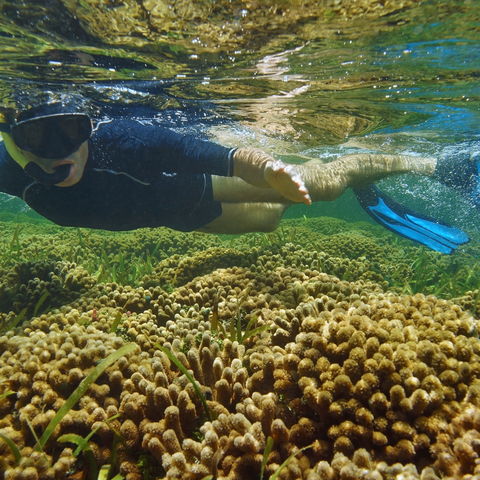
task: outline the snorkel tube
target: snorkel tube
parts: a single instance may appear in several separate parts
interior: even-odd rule
[[[33,162],[29,162],[24,170],[27,174],[36,180],[40,183],[46,185],[55,185],[61,182],[67,178],[70,172],[71,164],[65,164],[55,168],[55,171],[52,173],[48,173],[43,170],[40,166]]]
[[[54,185],[61,182],[67,178],[69,174],[71,165],[66,164],[57,167],[53,173],[46,173],[40,166],[33,162],[28,160],[15,143],[12,138],[11,135],[5,132],[0,132],[6,149],[10,156],[27,174],[40,183],[46,185]]]

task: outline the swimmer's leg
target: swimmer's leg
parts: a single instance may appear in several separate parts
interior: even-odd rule
[[[290,203],[277,191],[271,188],[267,188],[257,187],[250,184],[237,177],[225,177],[212,175],[213,198],[218,201],[228,203],[245,203],[268,202]]]
[[[288,205],[279,203],[272,203],[262,202],[260,203],[222,203],[222,214],[211,222],[197,230],[206,233],[222,233],[235,234],[253,232],[270,232],[276,229],[283,214]]]

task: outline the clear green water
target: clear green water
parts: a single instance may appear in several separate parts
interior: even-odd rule
[[[293,161],[300,162],[308,158],[327,158],[360,149],[436,155],[467,142],[479,149],[479,122],[480,9],[477,1],[419,1],[413,8],[392,10],[376,19],[366,17],[346,20],[329,8],[320,16],[300,14],[301,2],[297,2],[299,20],[285,23],[280,14],[245,8],[237,1],[228,11],[208,2],[200,2],[198,8],[210,8],[208,34],[203,34],[195,3],[178,2],[175,12],[185,17],[173,19],[171,10],[161,22],[143,3],[142,12],[134,4],[118,2],[15,2],[6,0],[0,8],[0,102],[9,104],[22,94],[44,89],[76,91],[107,105],[130,104],[157,108],[173,126],[182,126],[193,131],[208,130],[214,138],[226,144],[259,146]],[[406,176],[383,184],[390,192],[403,196],[407,204],[427,205],[431,212],[474,233],[479,219],[462,201],[428,182]],[[290,210],[289,216],[328,214],[350,219],[365,218],[348,193],[337,202],[317,205],[309,209],[295,207]],[[21,203],[2,196],[0,206],[3,211],[21,209]],[[296,8],[292,5],[285,16],[294,16]]]

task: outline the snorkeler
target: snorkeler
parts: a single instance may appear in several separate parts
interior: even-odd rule
[[[312,162],[301,165],[286,164],[257,149],[247,148],[228,148],[139,120],[117,119],[99,121],[94,124],[88,114],[67,103],[48,103],[21,112],[18,116],[7,114],[0,121],[0,129],[4,140],[0,150],[0,191],[22,198],[36,212],[60,225],[115,230],[130,230],[139,228],[164,226],[183,231],[200,231],[214,233],[240,233],[274,230],[285,211],[292,203],[310,203],[325,200],[334,200],[349,187],[353,188],[362,207],[379,223],[397,233],[443,253],[450,253],[469,239],[464,232],[408,210],[379,191],[372,183],[389,175],[410,172],[429,176],[461,192],[480,206],[479,163],[466,158],[428,158],[402,155],[360,154],[347,155],[327,164]]]

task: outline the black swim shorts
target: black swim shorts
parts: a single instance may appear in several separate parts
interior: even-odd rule
[[[170,190],[169,195],[170,199],[169,203],[170,207],[164,204],[160,209],[161,214],[158,219],[162,225],[173,229],[187,232],[196,230],[206,225],[221,215],[222,211],[221,203],[213,199],[212,177],[208,174],[199,174],[197,175],[176,175],[174,182],[162,182],[163,195],[166,193],[165,189]]]

